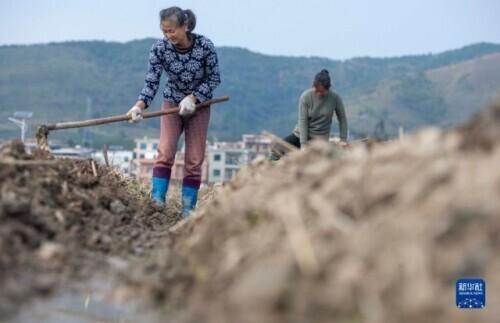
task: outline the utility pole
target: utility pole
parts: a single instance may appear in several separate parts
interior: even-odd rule
[[[21,129],[21,139],[23,143],[25,142],[25,138],[27,130],[27,124],[26,119],[28,119],[32,117],[33,113],[28,111],[17,111],[14,113],[14,117],[9,117],[8,119],[15,124]]]
[[[82,141],[82,146],[85,147],[92,147],[93,145],[93,134],[90,129],[88,127],[83,130]],[[92,117],[92,102],[91,97],[87,96],[86,117],[86,119],[91,119]]]

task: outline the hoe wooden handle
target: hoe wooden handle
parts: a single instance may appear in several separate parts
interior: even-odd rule
[[[131,117],[126,115],[118,115],[120,116],[115,116],[93,119],[86,120],[82,121],[66,122],[51,124],[45,126],[48,131],[63,129],[76,128],[99,125],[123,121],[127,121],[131,119]],[[165,111],[147,112],[142,115],[144,119],[152,118],[175,113],[179,112],[180,108],[175,108]],[[229,100],[229,96],[225,96],[212,99],[196,105],[196,109],[201,108],[207,107],[213,104],[224,102]]]

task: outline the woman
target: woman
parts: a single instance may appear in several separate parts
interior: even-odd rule
[[[174,163],[178,140],[182,132],[185,131],[185,162],[182,192],[183,216],[187,217],[192,209],[196,206],[198,193],[201,181],[201,169],[205,154],[205,149],[210,112],[210,108],[204,108],[199,111],[195,111],[195,104],[211,99],[214,90],[220,83],[220,76],[217,56],[214,45],[207,37],[193,33],[196,23],[196,18],[192,10],[183,10],[178,7],[171,7],[160,11],[160,26],[165,38],[156,42],[151,49],[149,57],[149,63],[144,86],[135,105],[128,111],[127,115],[131,116],[131,121],[136,122],[142,119],[142,113],[151,103],[159,87],[161,74],[164,69],[168,78],[163,93],[164,101],[161,110],[166,110],[179,106],[180,110],[179,114],[170,114],[161,117],[160,138],[158,149],[158,154],[153,167],[152,187],[151,191],[152,199],[159,205],[164,206],[171,174],[171,169]]]
[[[340,134],[340,146],[347,146],[347,121],[344,106],[341,97],[331,90],[331,80],[328,71],[324,69],[314,76],[313,87],[302,93],[299,102],[299,108],[298,123],[292,134],[284,138],[285,141],[298,148],[304,148],[311,139],[322,139],[328,141],[330,136],[333,114],[335,113],[339,122]],[[271,155],[271,160],[278,160],[283,153],[276,145],[272,150]]]

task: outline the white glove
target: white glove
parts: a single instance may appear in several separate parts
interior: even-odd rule
[[[143,109],[136,105],[134,105],[127,113],[126,115],[131,117],[131,120],[130,118],[129,123],[134,123],[138,122],[143,119],[142,112],[143,114]]]
[[[195,101],[192,95],[188,95],[181,101],[179,105],[180,109],[179,114],[182,116],[187,116],[191,115],[195,112],[196,104],[195,106]]]

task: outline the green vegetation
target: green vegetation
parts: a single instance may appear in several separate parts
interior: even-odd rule
[[[449,125],[448,120],[461,120],[469,116],[459,112],[465,107],[449,104],[446,98],[455,94],[442,91],[443,84],[428,79],[425,73],[429,70],[473,60],[489,54],[500,54],[500,44],[477,44],[468,47],[439,54],[376,59],[372,58],[358,58],[342,61],[319,58],[266,56],[238,48],[223,47],[218,49],[222,72],[223,82],[216,94],[232,96],[230,102],[213,108],[209,139],[237,139],[242,133],[259,132],[264,129],[283,135],[291,131],[295,125],[298,95],[309,86],[314,74],[323,68],[328,68],[333,76],[334,88],[345,100],[352,136],[370,135],[379,121],[384,120],[388,134],[395,134],[400,124],[409,130],[428,125]],[[85,119],[87,96],[92,98],[92,118],[125,113],[134,102],[142,86],[149,49],[154,39],[146,39],[127,43],[93,42],[71,42],[24,46],[0,46],[0,117],[4,120],[16,110],[34,111],[33,124]],[[137,125],[121,124],[93,128],[95,147],[105,142],[130,146],[134,137],[146,135],[157,136],[159,124],[158,120],[150,120]],[[478,104],[473,109],[467,108],[472,113],[479,110],[494,93],[483,93],[480,84],[469,84],[468,93]],[[51,134],[51,138],[59,138],[66,141],[80,142],[81,130],[70,130]],[[18,128],[6,121],[0,124],[0,139],[18,135]],[[161,91],[152,106],[155,110],[161,104]],[[500,57],[492,62],[500,65]],[[34,126],[29,135],[34,137]],[[462,73],[458,67],[456,73]]]

